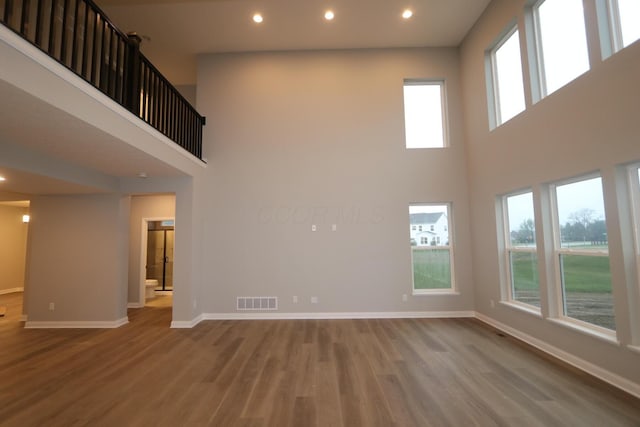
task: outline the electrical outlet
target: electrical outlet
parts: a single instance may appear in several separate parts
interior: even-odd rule
[[[495,308],[495,302],[492,298],[490,301],[490,305],[492,309]]]
[[[402,300],[403,302],[407,302],[408,301],[408,297],[407,294],[403,294],[402,296]]]
[[[316,232],[317,230],[317,226],[314,224],[312,224],[311,229],[312,232]]]
[[[294,304],[297,304],[298,302],[298,298],[297,296],[293,296],[292,300]]]
[[[312,296],[311,299],[311,303],[313,304],[317,304],[318,302],[319,301],[317,296]]]
[[[332,224],[332,230],[334,233],[337,229],[337,224]]]
[[[49,305],[49,309],[50,311],[54,311],[55,310],[55,306],[54,302],[50,302]]]

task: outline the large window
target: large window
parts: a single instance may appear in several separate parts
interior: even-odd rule
[[[589,62],[583,6],[583,0],[544,0],[536,3],[533,10],[538,54],[541,96],[550,94],[585,72],[589,70]]]
[[[413,278],[413,290],[415,294],[445,290],[450,291],[454,289],[452,245],[451,241],[450,204],[417,204],[409,206],[411,254]],[[425,231],[415,231],[412,225],[419,225],[419,229]]]
[[[446,120],[443,95],[444,83],[440,81],[431,82],[419,81],[405,81],[404,86],[405,143],[407,148],[437,148],[446,146]]]
[[[555,186],[556,248],[557,274],[560,280],[563,302],[564,316],[615,331],[615,326],[609,258],[602,185],[601,177],[593,177]]]
[[[492,127],[499,126],[524,110],[525,106],[522,65],[518,28],[514,26],[489,52],[489,60],[491,76],[492,93],[490,97],[493,98],[493,111],[496,118],[492,120]]]
[[[540,293],[538,277],[538,265],[536,249],[534,211],[532,191],[503,197],[503,210],[505,218],[505,255],[509,282],[508,299],[540,307]]]
[[[609,0],[610,17],[614,43],[614,49],[617,51],[640,39],[640,1],[636,0]]]

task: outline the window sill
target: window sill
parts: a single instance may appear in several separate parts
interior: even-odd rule
[[[574,331],[580,332],[610,344],[619,345],[621,344],[617,339],[615,331],[609,331],[603,328],[587,326],[569,319],[563,318],[548,318],[549,321]]]
[[[542,318],[542,315],[540,309],[534,306],[514,301],[500,301],[499,304],[500,304],[513,309],[530,314],[540,318]]]
[[[627,348],[633,352],[640,354],[640,346],[638,345],[628,345]]]
[[[413,296],[425,296],[444,295],[448,296],[455,295],[460,295],[460,293],[455,290],[451,289],[430,289],[426,290],[413,290],[412,295]]]

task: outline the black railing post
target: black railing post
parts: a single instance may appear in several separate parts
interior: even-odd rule
[[[124,79],[126,87],[125,92],[125,107],[138,116],[140,116],[140,96],[141,98],[140,75],[141,64],[140,57],[140,44],[142,40],[135,32],[133,33],[127,33],[128,41],[127,56]]]
[[[202,153],[202,128],[205,124],[205,120],[145,56],[140,51],[141,38],[135,33],[125,34],[115,27],[93,0],[39,0],[35,2],[28,0],[0,0],[0,24],[4,25],[35,45],[136,116],[165,135],[183,148],[200,158]]]

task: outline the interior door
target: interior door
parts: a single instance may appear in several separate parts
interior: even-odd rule
[[[158,285],[157,289],[161,290],[163,289],[165,256],[164,230],[148,230],[147,247],[146,279],[155,279],[158,281]]]
[[[174,246],[174,234],[173,221],[149,221],[148,226],[146,272],[146,279],[154,279],[158,281],[158,285],[156,290],[173,290],[173,284]]]

